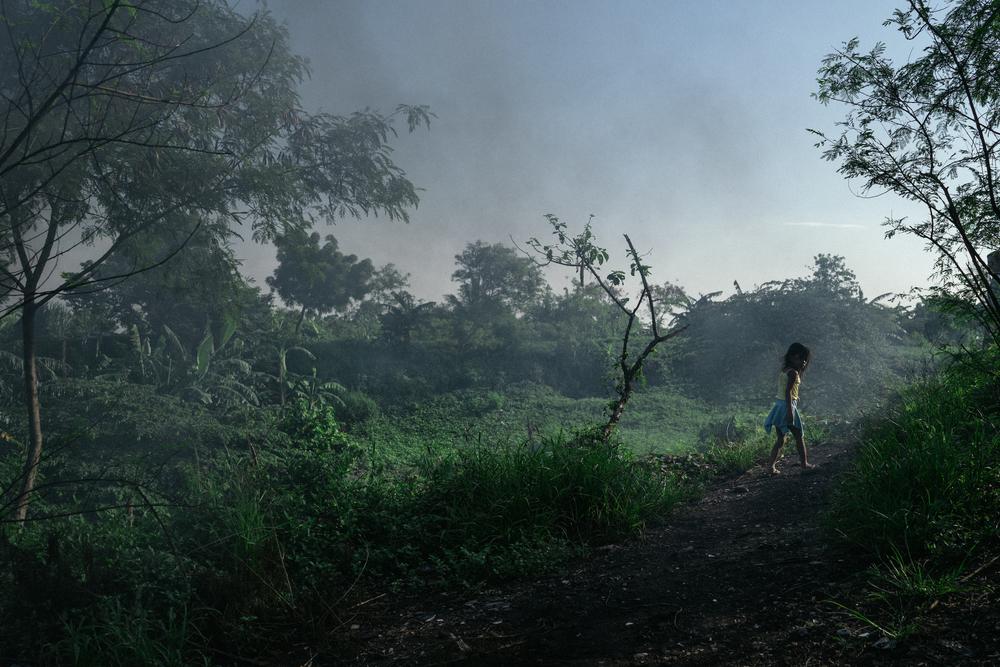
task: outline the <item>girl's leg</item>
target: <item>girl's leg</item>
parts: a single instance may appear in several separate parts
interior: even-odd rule
[[[792,431],[795,438],[797,448],[800,459],[801,465],[804,469],[816,468],[817,466],[808,462],[808,453],[806,448],[802,431],[794,428]]]
[[[776,463],[784,443],[785,437],[783,433],[776,427],[776,432],[777,436],[776,441],[772,449],[768,465],[768,468],[771,473],[777,473]]]

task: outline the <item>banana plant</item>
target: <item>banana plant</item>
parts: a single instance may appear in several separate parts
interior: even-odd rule
[[[278,349],[278,376],[277,378],[279,389],[280,406],[285,406],[287,399],[287,390],[293,386],[289,381],[288,376],[287,360],[289,352],[298,352],[303,354],[313,362],[316,358],[312,352],[305,348],[300,346],[283,346]],[[314,367],[312,370],[314,377],[316,372]]]
[[[322,404],[344,406],[344,400],[340,397],[348,391],[343,385],[333,381],[322,381],[317,376],[317,372],[314,367],[310,376],[302,377],[290,384],[293,400],[304,400],[310,409],[314,409]]]
[[[141,381],[154,383],[160,391],[181,396],[187,399],[208,404],[259,404],[259,397],[250,382],[253,374],[250,364],[237,356],[224,356],[220,354],[233,338],[237,328],[236,319],[225,318],[217,340],[209,325],[202,339],[193,350],[189,350],[168,325],[163,325],[163,330],[155,345],[151,344],[150,337],[143,338],[135,325],[130,332],[131,347],[136,360],[135,376]]]

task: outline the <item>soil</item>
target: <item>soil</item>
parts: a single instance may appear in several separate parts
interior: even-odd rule
[[[846,439],[817,443],[810,450],[817,470],[799,469],[794,453],[786,453],[779,476],[771,476],[760,465],[739,478],[717,481],[700,500],[674,513],[664,524],[649,529],[641,540],[602,547],[592,556],[555,575],[483,591],[440,593],[409,599],[384,596],[358,606],[346,625],[348,640],[312,659],[312,664],[393,665],[841,665],[1000,665],[1000,605],[992,576],[998,565],[987,563],[966,582],[967,590],[905,610],[912,629],[899,634],[901,608],[873,603],[863,556],[829,539],[821,520],[835,479],[850,463],[851,446]],[[896,637],[889,636],[846,609],[856,609]]]

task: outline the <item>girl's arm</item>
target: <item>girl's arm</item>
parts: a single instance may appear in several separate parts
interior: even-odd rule
[[[785,394],[785,398],[787,414],[787,423],[791,428],[794,423],[794,417],[793,413],[791,392],[798,373],[794,370],[790,369],[787,374]]]

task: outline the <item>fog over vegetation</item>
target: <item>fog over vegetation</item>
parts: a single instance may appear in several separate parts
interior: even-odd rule
[[[786,391],[788,344],[803,342],[813,353],[801,376],[808,443],[835,444],[853,464],[830,478],[822,544],[854,549],[861,588],[890,572],[899,584],[879,600],[906,605],[893,622],[867,621],[894,642],[919,631],[940,592],[976,594],[975,579],[995,562],[1000,532],[996,362],[1000,340],[998,159],[1000,11],[988,0],[830,3],[394,3],[196,0],[6,0],[0,4],[0,565],[0,664],[336,664],[357,649],[351,620],[370,601],[466,591],[549,574],[602,546],[623,544],[732,479],[760,479],[774,438],[763,429],[763,416]]]
[[[268,5],[278,21],[287,21],[293,50],[311,59],[311,78],[300,87],[309,106],[343,113],[366,107],[390,109],[401,101],[427,103],[439,118],[431,133],[400,137],[394,144],[396,161],[424,191],[408,225],[338,222],[337,237],[353,251],[411,274],[414,294],[433,301],[453,290],[446,268],[469,241],[507,242],[535,236],[543,213],[552,212],[581,224],[593,213],[595,228],[604,238],[628,229],[643,249],[655,249],[657,274],[697,294],[730,289],[734,278],[745,286],[802,275],[816,253],[842,254],[871,295],[925,285],[931,267],[919,243],[902,238],[888,245],[879,224],[890,214],[919,216],[920,210],[894,195],[865,200],[817,156],[808,127],[831,127],[842,115],[813,101],[816,63],[836,45],[854,34],[869,42],[884,40],[904,58],[912,45],[879,27],[895,6],[892,1],[731,3],[634,2],[621,9],[603,2],[482,2],[382,3],[269,0]],[[245,272],[261,283],[273,268],[273,250],[259,246],[242,246]],[[792,244],[788,257],[776,256],[775,247]],[[548,276],[561,288],[564,276]]]

